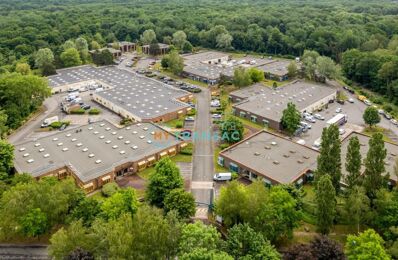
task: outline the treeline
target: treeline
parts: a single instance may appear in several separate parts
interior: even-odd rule
[[[63,51],[61,46],[66,40],[82,37],[89,43],[95,40],[102,44],[119,40],[128,40],[137,41],[145,30],[152,29],[156,34],[156,41],[168,43],[175,32],[181,30],[185,32],[187,39],[193,46],[286,55],[301,56],[306,48],[339,61],[343,52],[349,49],[355,48],[366,50],[374,43],[374,39],[389,40],[394,34],[398,34],[398,23],[395,16],[397,7],[387,1],[369,3],[368,1],[352,2],[335,0],[329,3],[308,1],[299,4],[294,1],[287,1],[282,5],[277,1],[257,1],[249,5],[234,1],[195,1],[139,2],[133,1],[123,4],[106,4],[90,1],[85,4],[73,4],[56,1],[48,7],[41,6],[42,2],[22,3],[2,10],[0,20],[0,65],[12,64],[21,59],[26,60],[33,68],[34,64],[33,53],[42,48],[49,48],[54,52],[57,67],[62,67],[62,62],[58,59]],[[8,1],[0,5],[7,7]],[[96,37],[97,32],[102,38]]]

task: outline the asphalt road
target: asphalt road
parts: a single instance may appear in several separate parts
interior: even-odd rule
[[[201,88],[202,92],[196,95],[197,101],[197,113],[195,127],[195,133],[201,138],[194,138],[195,149],[193,159],[192,186],[192,192],[195,197],[196,202],[204,206],[211,204],[211,192],[212,192],[214,168],[213,161],[213,143],[212,139],[207,137],[212,135],[212,128],[210,116],[210,91],[206,88]]]

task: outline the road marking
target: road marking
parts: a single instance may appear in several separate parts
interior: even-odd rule
[[[198,181],[195,181],[191,182],[191,189],[213,189],[213,182]]]

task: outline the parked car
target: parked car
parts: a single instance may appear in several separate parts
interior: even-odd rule
[[[354,103],[354,99],[353,98],[349,98],[348,101],[350,103]]]
[[[307,123],[303,121],[301,121],[300,124],[302,126],[305,128],[311,129],[312,127],[312,125]]]
[[[307,116],[306,115],[305,120],[309,122],[314,123],[316,122],[315,118],[312,116]]]
[[[193,116],[189,116],[185,118],[185,121],[194,121],[195,120]]]
[[[395,125],[397,125],[398,123],[398,121],[394,119],[391,119],[390,122]]]
[[[385,112],[383,111],[385,110],[379,109],[378,108],[378,112],[380,115],[384,115]]]
[[[82,109],[87,110],[91,108],[91,106],[86,104],[82,104],[81,107]]]
[[[67,125],[68,124],[62,124],[60,128],[59,127],[59,131],[62,131],[66,129]]]
[[[339,107],[335,109],[337,110],[334,112],[338,113],[341,113],[342,111],[343,110]]]
[[[367,106],[373,105],[372,104],[369,100],[365,99],[364,102]]]
[[[311,114],[307,112],[304,112],[302,115],[304,118],[308,116],[311,116]]]
[[[212,114],[212,118],[215,119],[221,119],[222,117],[222,115],[220,114]]]
[[[339,134],[341,135],[345,134],[346,131],[344,130],[346,129],[340,128],[339,129]]]
[[[386,113],[385,112],[384,117],[388,120],[390,120],[392,117],[390,114]]]
[[[325,120],[325,117],[321,116],[323,115],[318,114],[314,114],[314,117],[319,120]]]

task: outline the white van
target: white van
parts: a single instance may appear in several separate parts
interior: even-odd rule
[[[216,173],[213,178],[214,181],[227,181],[232,180],[232,176],[231,172],[228,172],[224,173]]]
[[[60,121],[59,120],[58,116],[53,116],[55,117],[52,117],[45,119],[41,125],[42,128],[47,127],[53,123],[56,122]]]

